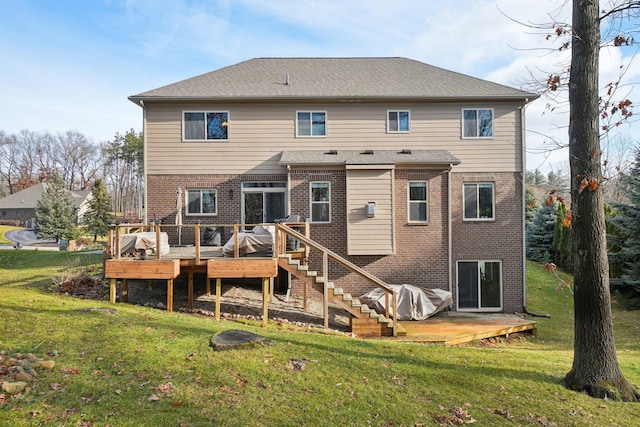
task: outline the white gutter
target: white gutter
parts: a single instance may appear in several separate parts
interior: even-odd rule
[[[447,198],[448,208],[448,268],[448,290],[453,294],[453,279],[452,281],[453,268],[452,261],[453,263],[452,248],[452,214],[451,209],[452,205],[451,200],[451,173],[453,165],[454,164],[450,164],[447,173],[447,180],[448,194]],[[457,301],[457,294],[455,297]]]
[[[521,176],[522,184],[522,213],[521,217],[522,225],[522,248],[523,270],[523,308],[526,313],[527,299],[526,260],[526,208],[525,204],[526,186],[525,178],[526,174],[526,141],[525,128],[526,130],[525,121],[525,108],[530,99],[526,99],[524,105],[520,108],[521,116],[521,123],[522,169],[522,178]]]
[[[147,142],[146,119],[146,108],[143,100],[140,100],[140,104],[143,109],[143,122],[142,126],[143,130],[143,157],[144,179],[143,178],[144,186],[144,195],[143,195],[144,213],[143,224],[148,224],[148,181],[147,176],[148,172],[147,161]]]

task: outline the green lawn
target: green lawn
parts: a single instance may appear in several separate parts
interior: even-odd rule
[[[0,250],[0,348],[6,361],[9,355],[24,359],[29,352],[35,358],[55,360],[54,369],[36,368],[37,379],[21,395],[0,394],[0,425],[5,426],[286,426],[291,425],[392,426],[460,425],[460,421],[485,426],[634,426],[640,424],[640,405],[599,400],[564,389],[559,382],[572,365],[572,300],[568,290],[555,291],[557,280],[537,264],[529,264],[528,311],[551,314],[551,318],[539,318],[539,337],[515,337],[505,342],[486,342],[448,348],[438,346],[355,339],[343,335],[306,332],[291,325],[270,322],[266,328],[252,322],[223,321],[131,305],[79,299],[48,293],[51,277],[60,277],[67,269],[100,262],[101,256],[71,253]],[[640,385],[640,312],[624,312],[614,306],[615,330],[622,370],[633,384]],[[228,329],[241,329],[265,335],[274,346],[214,353],[208,345],[212,336]],[[292,359],[304,360],[305,369],[295,369]]]

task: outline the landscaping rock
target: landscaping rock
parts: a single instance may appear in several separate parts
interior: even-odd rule
[[[22,392],[25,388],[29,384],[23,381],[18,381],[16,382],[3,382],[2,385],[2,390],[8,393],[12,394],[16,394]]]
[[[261,346],[270,346],[274,344],[267,338],[247,331],[239,330],[227,330],[211,338],[210,345],[214,351],[221,351],[233,349],[242,348]]]
[[[55,367],[55,362],[52,360],[41,360],[35,363],[36,368],[37,367],[41,367],[47,369],[53,369],[54,365]]]

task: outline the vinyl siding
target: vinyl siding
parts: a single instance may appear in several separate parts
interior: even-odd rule
[[[393,170],[367,169],[361,170],[348,169],[346,178],[347,182],[347,238],[349,255],[390,255],[394,253],[393,215]],[[375,202],[375,217],[369,219],[366,214],[366,208],[367,202]]]
[[[321,103],[315,104],[293,103],[252,104],[234,103],[215,104],[209,103],[175,103],[147,102],[146,107],[145,137],[148,174],[209,173],[282,173],[283,169],[278,163],[282,150],[310,150],[347,149],[352,150],[375,149],[445,149],[462,161],[455,169],[460,172],[513,172],[522,170],[521,117],[518,103],[345,103]],[[229,141],[182,142],[181,115],[185,111],[229,111]],[[461,139],[461,113],[463,108],[494,108],[494,137],[490,139]],[[295,137],[295,112],[300,110],[327,111],[327,137]],[[411,133],[386,133],[387,110],[411,110]]]

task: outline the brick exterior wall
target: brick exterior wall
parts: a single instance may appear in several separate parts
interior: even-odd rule
[[[394,173],[395,254],[388,256],[347,256],[346,170],[342,169],[292,169],[290,173],[290,212],[304,219],[310,217],[309,193],[311,181],[331,182],[331,224],[311,224],[311,238],[388,283],[399,284],[408,283],[419,287],[449,289],[448,218],[448,175],[446,170],[397,168]],[[461,260],[500,260],[502,267],[503,309],[507,312],[521,311],[523,307],[523,286],[524,280],[522,242],[523,237],[522,206],[522,182],[520,173],[460,174],[453,172],[451,176],[452,218],[452,293],[456,298],[456,261]],[[241,220],[241,182],[287,182],[287,175],[147,175],[148,221],[159,220],[168,225],[175,222],[175,192],[179,185],[182,189],[209,188],[218,189],[218,216],[183,216],[183,224],[231,224]],[[495,190],[495,221],[462,221],[463,182],[493,182]],[[408,224],[407,203],[407,183],[411,180],[426,180],[428,184],[428,224]],[[357,297],[371,289],[372,285],[337,265],[330,264],[329,278],[347,292]],[[322,271],[322,260],[312,254],[309,263],[311,269]],[[302,292],[300,282],[294,279],[292,283],[292,294],[300,296]],[[194,243],[192,233],[182,233],[182,244]],[[171,244],[175,244],[177,236],[169,230]],[[310,297],[320,298],[319,294],[311,292]]]
[[[453,173],[452,178],[452,210],[453,264],[454,284],[457,283],[456,272],[456,262],[462,260],[497,260],[501,262],[502,270],[502,305],[505,312],[523,311],[524,285],[524,272],[522,243],[524,237],[522,187],[522,173],[495,173],[457,174]],[[494,183],[495,211],[495,221],[463,221],[463,183],[490,182]]]

